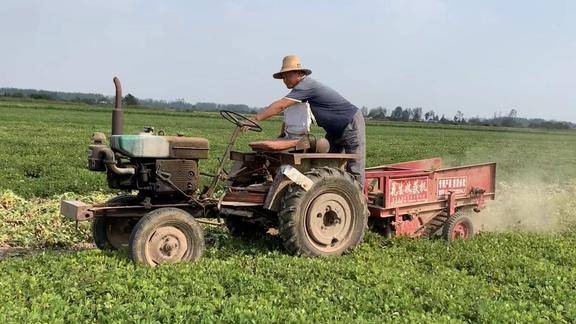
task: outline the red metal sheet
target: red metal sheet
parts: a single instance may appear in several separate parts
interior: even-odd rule
[[[440,196],[448,195],[451,192],[458,194],[466,194],[467,182],[468,176],[460,176],[458,177],[452,177],[440,178],[436,179],[437,185],[437,195]]]
[[[387,199],[390,205],[386,207],[389,207],[412,203],[424,202],[428,200],[429,194],[429,179],[426,175],[425,177],[404,178],[398,179],[390,179],[387,192]]]

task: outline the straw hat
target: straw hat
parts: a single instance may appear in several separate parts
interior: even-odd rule
[[[289,55],[284,57],[282,63],[282,67],[280,71],[274,74],[273,73],[273,78],[278,79],[282,79],[282,73],[290,71],[304,71],[306,75],[311,75],[312,71],[308,69],[302,68],[301,64],[300,59],[298,56],[294,55]]]

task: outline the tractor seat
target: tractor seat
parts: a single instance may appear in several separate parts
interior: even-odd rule
[[[325,153],[329,151],[329,143],[325,138],[313,139],[307,136],[305,136],[299,139],[276,139],[249,143],[249,145],[254,151],[277,152],[302,150],[310,152]]]
[[[309,144],[308,139],[304,137],[301,139],[278,139],[252,142],[248,145],[255,151],[262,151],[275,152],[291,150],[300,150],[304,149],[309,148]]]

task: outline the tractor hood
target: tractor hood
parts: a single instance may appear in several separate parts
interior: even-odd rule
[[[173,136],[160,136],[149,134],[141,134],[137,135],[112,135],[110,138],[110,145],[113,150],[131,158],[166,158],[189,159],[204,159],[208,158],[209,143],[207,139],[193,137]]]

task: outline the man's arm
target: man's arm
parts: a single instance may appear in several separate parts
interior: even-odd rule
[[[277,115],[293,104],[298,103],[298,101],[286,98],[282,98],[274,102],[269,106],[264,109],[254,116],[254,120],[258,122],[258,121],[262,121],[267,119],[273,116]]]

